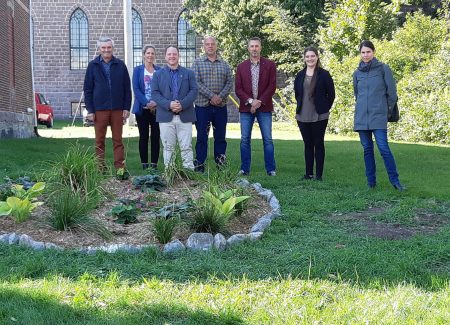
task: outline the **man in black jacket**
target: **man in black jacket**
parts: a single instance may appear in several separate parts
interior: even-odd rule
[[[105,140],[108,124],[111,128],[114,154],[114,166],[116,169],[125,168],[125,160],[124,147],[122,141],[122,132],[123,124],[129,116],[131,104],[131,86],[130,79],[127,68],[123,61],[113,56],[114,43],[112,39],[107,37],[101,37],[98,42],[98,48],[100,55],[90,62],[86,71],[84,83],[84,90],[85,104],[88,112],[87,119],[94,121],[95,133],[95,147],[101,169],[105,168]]]

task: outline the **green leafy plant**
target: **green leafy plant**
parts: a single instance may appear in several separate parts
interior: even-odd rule
[[[15,184],[11,186],[11,191],[15,197],[19,198],[20,199],[27,199],[31,200],[42,194],[45,188],[45,183],[43,182],[36,182],[31,188],[27,189],[25,189],[24,185],[21,185]]]
[[[149,174],[147,175],[137,176],[133,179],[132,183],[136,189],[139,189],[144,192],[148,192],[161,191],[166,187],[166,183],[164,179],[159,175],[153,174]]]
[[[165,244],[171,241],[174,232],[176,228],[179,223],[179,217],[166,217],[160,216],[153,219],[152,223],[153,231],[157,240],[162,244]]]
[[[225,230],[230,220],[236,214],[236,205],[250,198],[249,196],[238,196],[240,197],[233,196],[233,189],[222,193],[219,197],[208,191],[204,191],[202,197],[197,202],[193,217],[192,228],[198,231],[205,231],[213,233],[219,232]],[[223,201],[219,198],[222,197]]]
[[[122,167],[122,168],[117,169],[116,174],[116,178],[119,180],[128,180],[130,176],[130,175],[127,169]]]
[[[14,221],[18,223],[26,221],[30,216],[33,209],[43,204],[43,202],[32,202],[27,198],[22,199],[14,196],[7,198],[6,203],[10,208],[9,213],[14,220]]]
[[[135,204],[131,204],[125,205],[126,204],[121,204],[113,207],[110,214],[117,218],[114,222],[121,224],[129,224],[137,222],[137,216],[139,212],[139,209],[137,209]]]
[[[96,233],[103,238],[108,239],[112,238],[111,232],[106,228],[102,222],[87,215],[90,210],[88,199],[82,191],[78,190],[74,191],[68,187],[64,187],[52,193],[51,193],[48,200],[51,212],[49,216],[46,219],[47,223],[53,228],[57,230],[68,231],[68,230],[77,229],[84,231],[88,231]]]

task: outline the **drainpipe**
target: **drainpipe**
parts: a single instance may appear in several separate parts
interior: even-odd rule
[[[124,56],[125,62],[131,79],[132,81],[133,67],[133,51],[132,44],[133,40],[132,33],[132,5],[131,0],[123,0],[123,6],[124,28]],[[128,125],[134,125],[135,118],[130,111],[130,116],[128,120]],[[132,99],[134,98],[134,94],[132,93]],[[131,86],[131,91],[133,92],[133,88]]]
[[[34,32],[32,16],[32,0],[29,0],[29,28],[30,38],[29,36],[30,44],[30,64],[31,70],[32,92],[32,112],[33,116],[34,132],[36,136],[36,137],[40,137],[39,132],[38,134],[37,114],[35,98],[34,75]]]

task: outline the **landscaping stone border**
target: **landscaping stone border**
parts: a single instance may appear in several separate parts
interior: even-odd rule
[[[271,190],[263,188],[260,183],[251,183],[245,179],[239,179],[237,183],[241,186],[246,187],[252,187],[259,195],[264,197],[269,204],[272,210],[271,212],[260,217],[257,222],[253,225],[249,233],[243,234],[236,234],[226,239],[225,236],[219,233],[214,236],[209,233],[192,233],[184,245],[180,240],[176,239],[164,245],[162,251],[167,254],[179,252],[187,250],[196,251],[207,251],[213,248],[222,251],[229,247],[239,244],[246,241],[252,241],[259,240],[262,236],[265,230],[271,223],[273,219],[281,216],[281,208],[278,200]],[[53,249],[60,250],[64,248],[52,243],[35,241],[29,236],[25,234],[7,233],[0,236],[0,242],[12,245],[16,244],[29,247],[35,250]],[[129,253],[136,253],[141,251],[146,248],[153,247],[158,248],[157,244],[145,245],[112,244],[96,247],[89,246],[80,248],[79,251],[89,254],[94,254],[98,251],[102,251],[108,253],[113,253],[121,251]]]

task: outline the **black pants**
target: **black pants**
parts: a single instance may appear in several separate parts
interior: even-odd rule
[[[305,166],[306,170],[305,175],[313,175],[314,158],[316,162],[316,177],[322,177],[323,173],[325,154],[324,138],[327,125],[328,119],[315,122],[301,122],[297,121],[304,143],[304,148]]]
[[[159,123],[156,122],[156,115],[149,110],[145,109],[142,115],[136,115],[137,122],[139,131],[139,151],[141,163],[148,163],[148,148],[149,136],[150,134],[151,146],[151,164],[157,164],[158,162],[160,151],[160,134]],[[151,136],[150,133],[150,127],[151,129]]]

